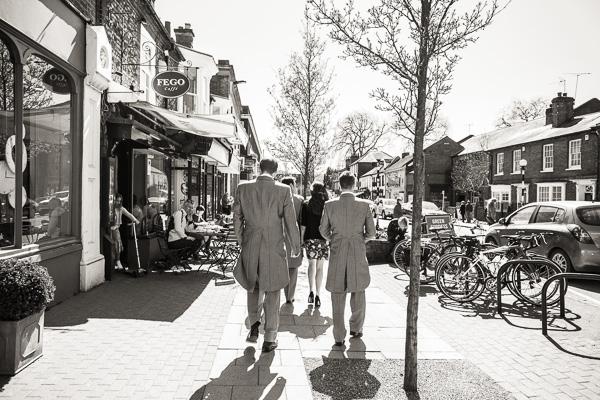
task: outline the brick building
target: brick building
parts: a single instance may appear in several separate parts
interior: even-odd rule
[[[574,108],[574,99],[561,92],[552,101],[546,112],[545,117],[504,128],[471,138],[464,143],[465,149],[459,156],[479,152],[487,152],[489,156],[489,190],[490,196],[498,199],[498,207],[503,210],[514,209],[524,203],[538,201],[561,200],[598,200],[599,154],[600,100],[592,99]],[[522,182],[522,160],[527,161],[524,170],[524,186]]]

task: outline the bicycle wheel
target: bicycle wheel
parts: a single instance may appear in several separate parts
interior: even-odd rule
[[[562,272],[558,266],[548,259],[543,264],[523,263],[516,264],[510,271],[511,283],[516,291],[516,296],[526,303],[538,306],[541,305],[542,297],[542,288],[546,281],[551,277]],[[556,304],[560,299],[560,285],[559,281],[554,281],[548,289],[547,294],[547,304],[550,305]]]
[[[403,271],[408,274],[408,268],[410,261],[410,244],[406,239],[397,243],[394,247],[392,252],[392,256],[395,266]]]
[[[444,295],[457,302],[462,303],[472,301],[479,297],[483,292],[485,288],[484,280],[485,274],[482,268],[470,258],[457,252],[453,257],[446,257],[442,259],[437,268],[435,274],[437,287]]]

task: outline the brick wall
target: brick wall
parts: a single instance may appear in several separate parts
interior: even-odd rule
[[[96,15],[96,10],[97,4],[95,3],[100,3],[107,0],[63,0],[61,1],[70,7],[75,9],[93,23],[95,23]]]

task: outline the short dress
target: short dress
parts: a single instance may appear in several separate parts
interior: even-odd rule
[[[302,205],[301,220],[302,226],[305,227],[303,248],[304,246],[308,260],[328,260],[329,256],[329,247],[326,240],[322,236],[319,231],[319,227],[321,219],[322,213],[315,214],[308,204],[308,202],[304,202]]]

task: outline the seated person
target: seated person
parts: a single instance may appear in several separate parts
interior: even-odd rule
[[[187,216],[192,213],[193,207],[193,202],[190,200],[186,200],[183,204],[181,209],[175,212],[172,216],[168,234],[168,247],[174,249],[179,249],[188,248],[191,250],[197,249],[202,243],[202,241],[198,241],[194,238],[186,234]]]
[[[194,227],[195,228],[196,228],[201,224],[205,223],[206,222],[204,218],[205,209],[202,205],[198,205],[196,208],[196,212],[192,215],[192,223]]]

